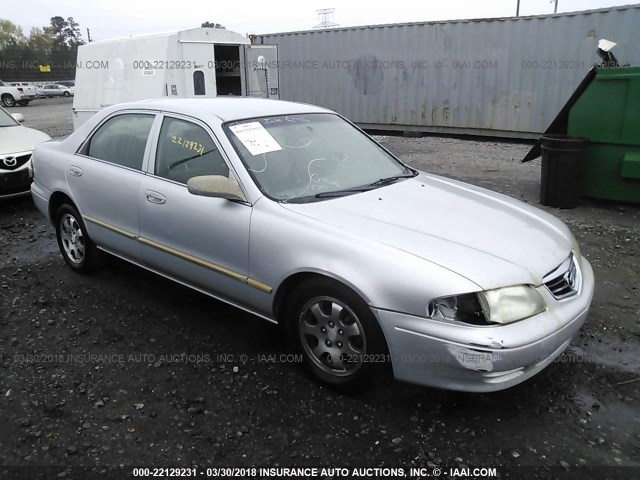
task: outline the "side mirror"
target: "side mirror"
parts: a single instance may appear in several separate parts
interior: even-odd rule
[[[15,120],[21,123],[24,122],[24,116],[20,113],[13,113],[12,116]]]
[[[229,200],[246,201],[244,194],[237,184],[227,177],[218,175],[207,175],[194,177],[188,180],[187,185],[188,190],[191,194],[196,195],[209,197],[222,198]]]

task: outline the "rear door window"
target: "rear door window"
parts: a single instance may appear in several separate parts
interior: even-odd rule
[[[138,170],[142,169],[144,154],[149,135],[155,116],[151,114],[144,114],[132,113],[114,116],[100,126],[80,152],[90,157],[106,161],[126,167]]]

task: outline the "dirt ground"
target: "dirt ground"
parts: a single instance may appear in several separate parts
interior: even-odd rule
[[[585,201],[574,210],[549,210],[569,225],[596,272],[596,292],[588,321],[565,355],[534,378],[506,391],[489,394],[456,393],[395,382],[359,396],[341,396],[308,380],[295,360],[280,355],[286,351],[278,328],[239,310],[115,259],[92,276],[78,276],[67,269],[58,251],[53,231],[28,198],[0,202],[0,474],[33,477],[36,466],[49,466],[50,478],[84,478],[72,467],[223,465],[442,467],[450,468],[495,466],[501,475],[516,478],[640,478],[640,206]],[[518,163],[530,146],[526,144],[430,137],[420,138],[378,137],[387,147],[416,168],[483,186],[537,205],[540,162]],[[25,114],[25,124],[59,137],[72,130],[69,99],[36,100],[29,107],[10,109]],[[133,478],[128,470],[119,478]]]

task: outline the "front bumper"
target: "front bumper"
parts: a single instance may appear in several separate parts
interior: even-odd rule
[[[502,390],[527,380],[547,366],[565,350],[586,320],[594,291],[594,277],[591,265],[584,257],[581,261],[582,286],[578,294],[563,300],[555,300],[544,286],[538,289],[547,302],[548,310],[530,318],[506,325],[476,327],[467,325],[449,323],[378,309],[372,309],[386,337],[395,377],[402,381],[460,391],[483,392]]]
[[[28,168],[24,168],[16,171],[6,171],[0,170],[0,197],[10,197],[24,194],[29,192],[32,179]]]

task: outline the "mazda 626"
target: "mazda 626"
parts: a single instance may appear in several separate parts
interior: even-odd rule
[[[565,350],[586,319],[594,288],[593,271],[567,226],[549,214],[501,194],[410,168],[339,114],[314,106],[262,99],[220,98],[142,101],[105,108],[63,141],[46,142],[35,149],[32,192],[36,205],[55,227],[59,248],[70,269],[83,273],[95,267],[104,251],[279,324],[295,349],[302,353],[308,372],[318,380],[340,390],[360,390],[389,371],[399,380],[455,390],[492,391],[514,386],[539,372]]]

